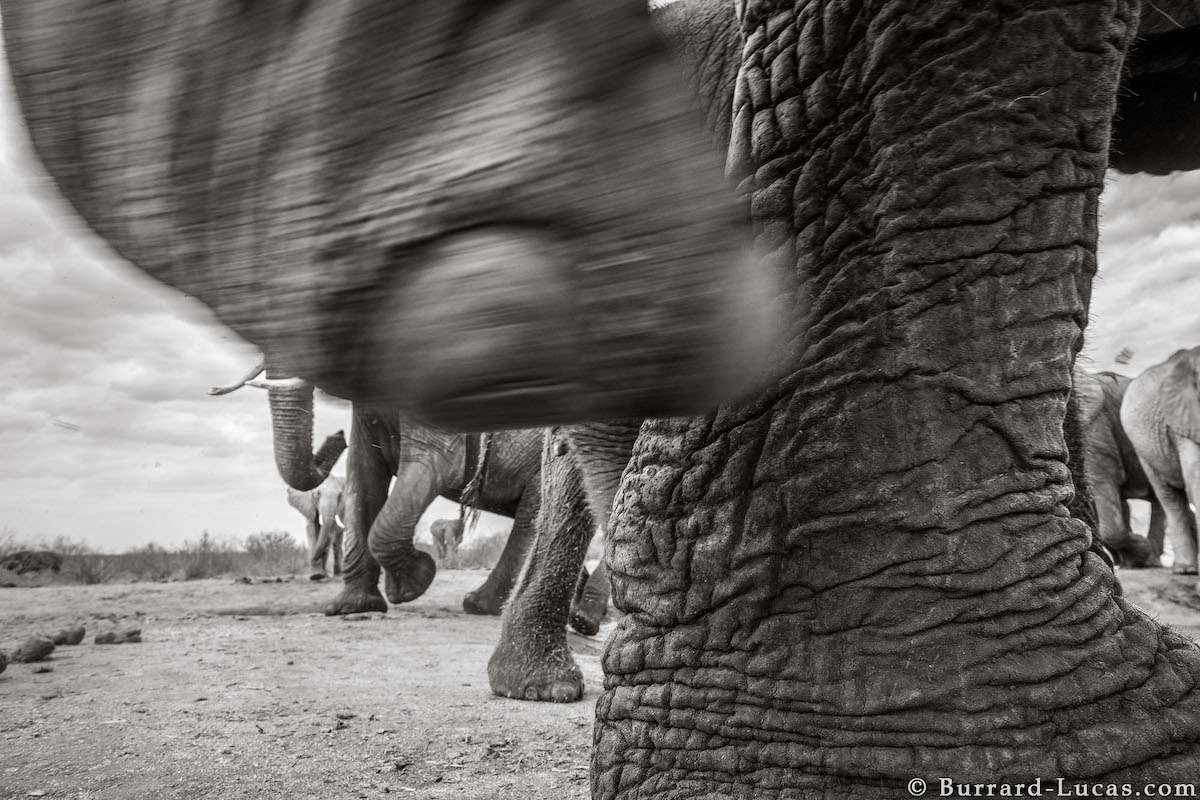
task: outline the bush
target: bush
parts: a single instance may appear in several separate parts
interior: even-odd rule
[[[0,526],[0,558],[16,551],[29,548],[17,539],[17,535],[14,529],[7,526]]]
[[[306,548],[302,546],[286,531],[277,530],[261,532],[247,536],[244,543],[245,551],[255,564],[258,571],[275,574],[285,573],[290,574],[303,569],[307,558]]]
[[[110,576],[108,557],[98,552],[88,544],[61,536],[54,539],[46,548],[63,556],[63,564],[59,575],[64,582],[91,585],[104,583]]]
[[[130,548],[118,554],[100,552],[87,543],[62,536],[50,541],[21,539],[9,528],[0,525],[0,557],[21,550],[50,550],[62,555],[62,568],[58,573],[36,572],[22,578],[5,573],[5,579],[24,585],[42,585],[47,583],[92,584],[119,581],[162,581],[181,578],[186,580],[255,574],[276,576],[294,574],[306,568],[307,556],[304,547],[285,531],[264,531],[247,536],[242,542],[215,536],[207,530],[197,539],[172,548],[152,543]]]
[[[118,558],[122,567],[122,572],[126,573],[135,580],[167,581],[180,567],[176,564],[181,560],[177,554],[153,542],[140,547],[128,550]]]
[[[185,541],[181,549],[184,556],[183,575],[185,580],[201,579],[230,574],[236,569],[236,548],[226,541],[220,540],[205,529],[197,542]]]

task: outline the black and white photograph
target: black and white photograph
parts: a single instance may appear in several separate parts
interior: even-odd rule
[[[0,800],[359,800],[900,800],[904,798],[1200,798],[1200,0],[0,0]]]

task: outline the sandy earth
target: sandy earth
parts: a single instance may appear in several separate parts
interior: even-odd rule
[[[10,651],[28,635],[83,621],[89,630],[83,645],[59,648],[45,665],[12,664],[0,677],[0,798],[355,798],[391,796],[426,798],[585,798],[593,708],[599,687],[601,638],[569,637],[588,684],[584,701],[564,706],[494,698],[487,688],[486,664],[499,630],[499,619],[466,616],[460,609],[461,596],[484,581],[483,571],[441,572],[427,595],[411,605],[358,621],[322,617],[316,610],[339,587],[305,581],[247,585],[228,580],[0,589],[0,646]],[[1194,580],[1155,571],[1121,572],[1126,595],[1165,623],[1200,638],[1200,599],[1192,591]],[[142,644],[93,645],[95,633],[135,626],[143,630]]]
[[[569,636],[588,686],[581,703],[554,705],[495,698],[487,688],[486,663],[499,633],[499,618],[470,617],[461,611],[461,597],[487,577],[484,571],[441,571],[425,598],[359,622],[321,616],[317,609],[340,587],[304,581],[247,585],[228,580],[0,589],[0,647],[10,652],[27,636],[82,621],[89,630],[83,645],[58,648],[45,665],[11,664],[0,677],[0,798],[348,798],[390,796],[429,798],[585,798],[593,709],[600,685],[601,638]],[[142,644],[93,645],[95,633],[129,627],[142,628]]]

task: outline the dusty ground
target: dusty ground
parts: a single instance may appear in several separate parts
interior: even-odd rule
[[[486,571],[441,571],[428,594],[413,604],[359,622],[321,616],[317,609],[340,587],[304,581],[246,585],[229,580],[0,589],[0,648],[10,651],[29,634],[54,631],[78,620],[89,628],[83,645],[57,648],[43,674],[34,665],[11,664],[0,677],[0,798],[346,798],[391,796],[427,798],[585,798],[593,708],[600,684],[600,638],[569,636],[588,686],[584,700],[567,706],[498,699],[487,690],[486,663],[498,635],[499,619],[471,617],[461,612],[461,596],[484,581]],[[102,646],[91,643],[98,632],[140,626],[143,643]]]
[[[569,637],[588,684],[584,701],[566,706],[498,699],[488,692],[485,667],[498,632],[499,619],[469,617],[460,611],[461,596],[484,580],[484,571],[441,572],[428,595],[408,606],[358,622],[320,616],[316,610],[338,587],[304,581],[246,585],[227,580],[0,590],[0,647],[10,650],[28,634],[53,631],[78,620],[89,627],[84,645],[58,648],[42,674],[33,665],[13,664],[0,677],[0,798],[354,798],[365,797],[573,799],[587,797],[587,768],[593,706],[600,684],[600,638]],[[1161,621],[1200,639],[1200,598],[1191,591],[1195,581],[1155,570],[1121,573],[1127,595]],[[133,626],[143,628],[143,643],[100,647],[91,643],[96,633]]]

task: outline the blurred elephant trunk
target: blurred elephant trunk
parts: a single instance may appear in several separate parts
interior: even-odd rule
[[[289,486],[300,491],[309,491],[321,485],[348,444],[342,431],[328,437],[316,452],[311,451],[313,435],[313,388],[310,383],[291,387],[270,387],[269,392],[275,460],[280,475]]]

